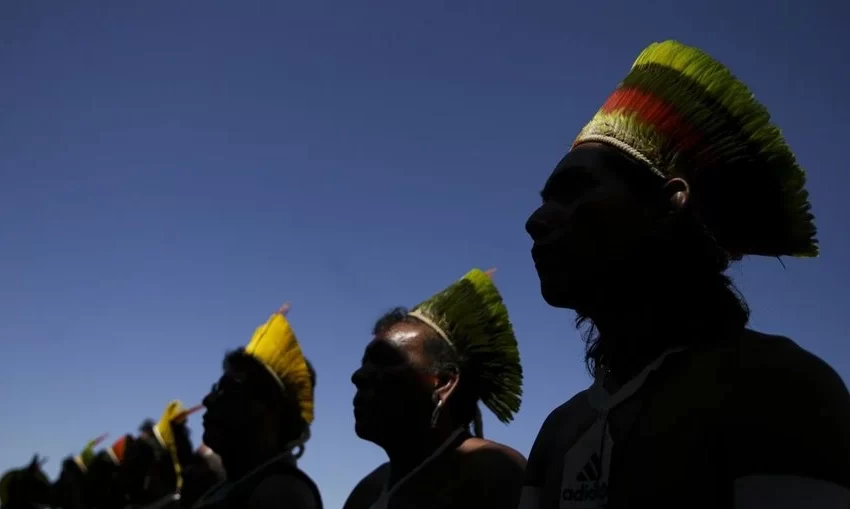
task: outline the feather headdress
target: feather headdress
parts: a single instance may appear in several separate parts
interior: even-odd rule
[[[292,389],[297,399],[301,416],[307,424],[312,424],[314,417],[314,389],[309,367],[296,337],[285,315],[289,308],[286,303],[277,312],[271,315],[267,322],[256,329],[249,343],[245,348],[245,353],[260,361],[265,368],[271,373],[284,390]]]
[[[114,464],[119,465],[123,463],[127,440],[127,435],[124,435],[114,442],[110,447],[105,450],[107,454]]]
[[[672,41],[651,44],[637,58],[628,74],[574,141],[573,147],[589,142],[599,142],[618,148],[643,163],[654,173],[664,178],[681,177],[687,181],[701,206],[702,219],[721,245],[735,257],[749,255],[814,257],[819,253],[815,225],[805,186],[805,175],[778,128],[771,121],[768,111],[754,97],[751,91],[723,65],[701,50]]]
[[[168,403],[160,419],[153,428],[154,436],[161,446],[167,450],[171,458],[176,478],[176,487],[178,491],[182,488],[182,469],[178,456],[176,438],[171,424],[185,422],[188,416],[204,407],[201,405],[197,405],[191,408],[186,409],[179,400],[173,400]]]
[[[83,450],[77,455],[73,457],[73,460],[80,470],[85,473],[88,471],[88,467],[92,464],[96,456],[94,448],[107,438],[108,434],[104,434],[88,442]]]
[[[474,268],[462,278],[412,309],[410,314],[427,324],[455,349],[465,362],[461,369],[475,376],[479,399],[502,423],[510,422],[520,407],[522,391],[522,370],[516,338],[501,296],[491,278],[492,271],[485,272]]]

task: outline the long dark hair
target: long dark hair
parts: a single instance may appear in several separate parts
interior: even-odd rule
[[[622,283],[631,298],[652,304],[645,313],[664,313],[652,321],[658,329],[655,334],[632,340],[641,342],[637,347],[649,357],[657,355],[667,348],[722,340],[747,326],[750,314],[747,304],[725,272],[733,260],[693,213],[687,210],[676,210],[659,219],[656,226],[642,245],[643,250]],[[624,347],[636,347],[610,341],[599,331],[590,314],[577,313],[576,326],[581,329],[586,346],[585,364],[592,375],[600,369],[615,371],[619,370],[627,376],[642,365],[623,366],[630,363],[650,362],[652,358],[633,357],[633,351],[626,355],[619,355]]]

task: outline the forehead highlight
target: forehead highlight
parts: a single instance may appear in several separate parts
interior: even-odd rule
[[[403,362],[410,363],[415,361],[424,354],[424,339],[428,336],[426,326],[413,323],[398,323],[376,335],[366,348],[363,358],[379,359],[384,363],[399,363]]]

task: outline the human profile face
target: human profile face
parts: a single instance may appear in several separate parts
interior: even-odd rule
[[[654,193],[663,186],[663,179],[657,178],[648,170],[611,147],[595,143],[588,143],[575,148],[562,159],[548,179],[541,194],[542,203],[527,220],[526,229],[533,241],[532,255],[541,283],[541,292],[546,302],[555,307],[581,309],[588,300],[604,298],[599,294],[616,288],[616,279],[625,274],[658,215],[653,204]]]
[[[428,371],[428,359],[424,349],[424,343],[431,335],[425,325],[398,323],[378,335],[367,345],[360,366],[351,377],[356,389],[354,400],[355,431],[360,438],[373,442],[382,447],[399,442],[411,433],[428,428],[432,411],[434,407],[433,397],[437,379]]]
[[[266,420],[272,417],[265,400],[261,399],[258,393],[257,382],[249,379],[249,371],[245,366],[233,365],[229,363],[220,378],[203,401],[206,411],[203,417],[204,434],[203,442],[222,456],[228,456],[232,453],[239,454],[240,449],[244,450],[249,449],[262,442],[260,435],[264,433]]]

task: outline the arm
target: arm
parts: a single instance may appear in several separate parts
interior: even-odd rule
[[[834,370],[818,358],[798,348],[789,361],[765,359],[767,365],[743,368],[743,373],[752,373],[743,379],[735,396],[735,405],[729,418],[730,432],[734,438],[730,446],[730,469],[733,475],[735,507],[741,509],[850,508],[850,396],[845,385]]]

